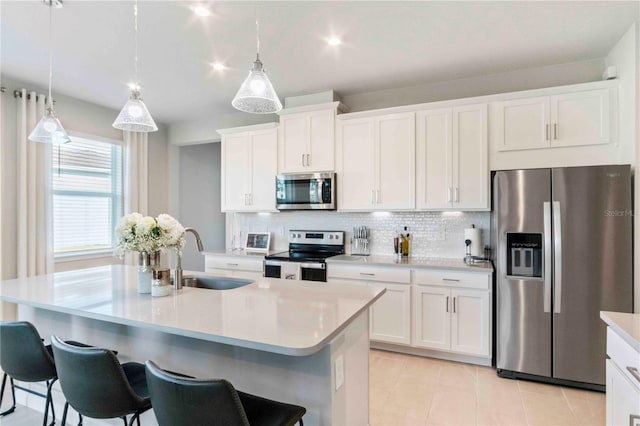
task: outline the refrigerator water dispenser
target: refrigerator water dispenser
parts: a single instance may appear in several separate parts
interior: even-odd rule
[[[507,233],[507,276],[542,278],[542,234],[532,233]]]

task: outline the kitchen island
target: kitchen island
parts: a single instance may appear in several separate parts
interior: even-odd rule
[[[241,390],[306,407],[305,425],[368,424],[368,326],[368,307],[384,293],[384,288],[343,285],[261,278],[246,286],[230,290],[212,290],[186,287],[165,298],[136,293],[137,269],[129,266],[113,265],[0,282],[0,301],[18,304],[17,319],[32,321],[46,340],[52,335],[118,350],[121,361],[152,359],[164,368],[200,377],[223,377]],[[62,395],[53,394],[56,405],[63,404]]]

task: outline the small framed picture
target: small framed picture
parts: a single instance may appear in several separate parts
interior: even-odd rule
[[[271,234],[268,232],[248,232],[245,244],[245,251],[248,252],[267,253],[269,250]]]

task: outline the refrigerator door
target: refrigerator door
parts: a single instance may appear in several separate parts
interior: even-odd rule
[[[606,327],[599,317],[599,311],[603,310],[623,312],[632,312],[632,248],[631,179],[629,166],[598,166],[552,169],[553,218],[554,226],[554,262],[553,378],[605,385]]]
[[[550,169],[533,170],[499,171],[494,176],[494,230],[497,246],[496,260],[497,270],[497,342],[497,369],[506,370],[551,377],[551,308],[550,245],[551,239],[550,230],[551,173]],[[541,239],[543,252],[548,254],[543,257],[542,276],[538,278],[514,277],[522,274],[521,269],[514,273],[515,267],[508,268],[508,259],[513,263],[517,261],[507,245],[508,235],[513,237],[514,233],[527,233]],[[549,213],[547,217],[547,232],[545,236],[545,204]],[[508,269],[513,271],[508,275]]]

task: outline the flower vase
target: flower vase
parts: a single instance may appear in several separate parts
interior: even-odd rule
[[[143,294],[147,294],[151,293],[152,277],[153,269],[159,266],[160,260],[160,251],[151,253],[143,252],[139,252],[138,262],[137,283],[137,292]]]

